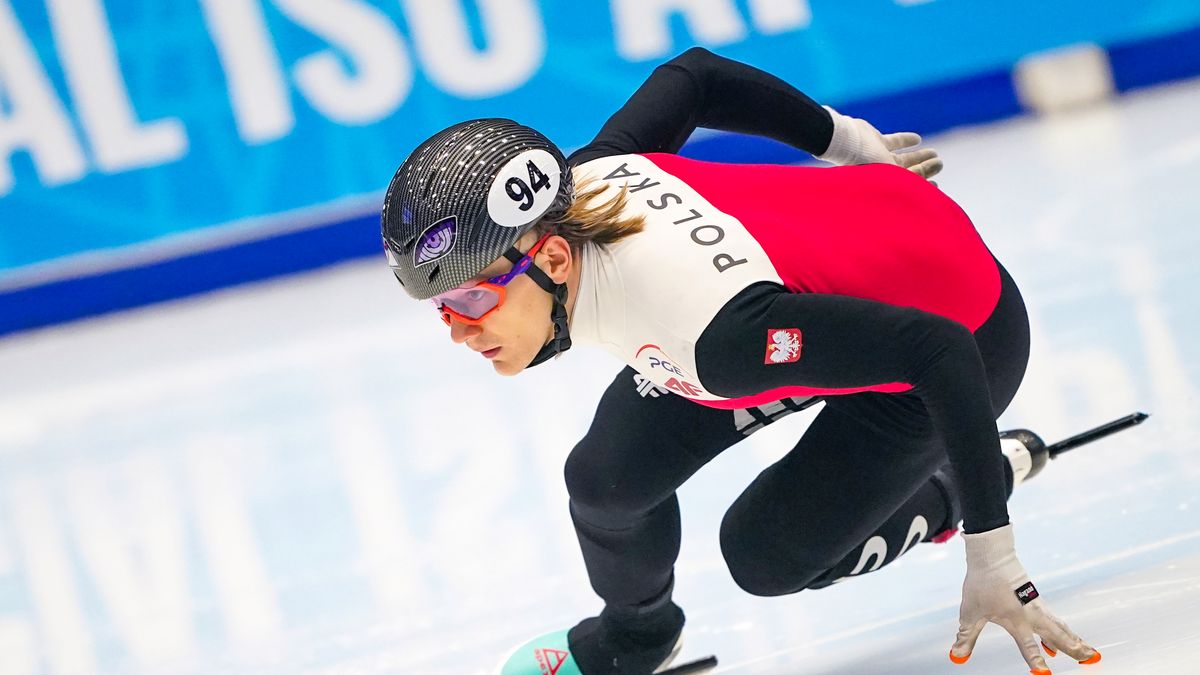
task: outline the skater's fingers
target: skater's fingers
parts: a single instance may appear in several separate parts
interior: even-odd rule
[[[911,171],[924,178],[929,179],[938,174],[943,169],[944,165],[943,160],[939,157],[935,156],[920,163],[904,167]]]
[[[918,134],[911,132],[897,132],[899,133],[882,134],[881,137],[887,149],[894,152],[917,147],[921,142],[921,138]]]
[[[893,155],[899,165],[926,177],[930,176],[942,167],[943,161],[938,155],[936,150],[930,149],[924,149],[909,153]]]
[[[1057,656],[1058,650],[1047,643],[1047,638],[1044,636],[1038,636],[1041,637],[1041,645],[1046,654],[1052,658]]]
[[[987,623],[986,618],[971,622],[963,620],[960,616],[960,627],[949,655],[951,661],[959,665],[966,663],[974,649],[976,643],[983,628]]]
[[[1050,675],[1050,671],[1041,653],[1039,642],[1034,634],[1032,626],[1024,621],[1015,622],[1000,620],[998,622],[1013,638],[1033,675]]]
[[[1069,627],[1065,622],[1056,615],[1048,611],[1047,612],[1049,618],[1059,629],[1073,640],[1076,641],[1082,642],[1082,639],[1073,631]]]
[[[894,154],[894,158],[899,165],[905,168],[911,168],[929,160],[938,158],[937,151],[933,149],[928,148],[900,154]]]
[[[1068,628],[1066,624],[1053,615],[1047,613],[1046,618],[1039,622],[1036,628],[1043,641],[1051,646],[1054,650],[1063,652],[1081,663],[1090,664],[1098,662],[1100,658],[1100,653],[1088,645],[1077,635]]]
[[[1041,645],[1046,654],[1052,658],[1057,656],[1059,652],[1065,652],[1070,653],[1063,647],[1071,644],[1071,638],[1063,633],[1056,625],[1048,625],[1043,622],[1034,622],[1034,629],[1040,639]]]

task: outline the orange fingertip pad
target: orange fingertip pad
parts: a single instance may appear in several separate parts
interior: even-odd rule
[[[1057,651],[1050,647],[1042,640],[1041,645],[1046,653],[1051,657],[1057,656]]]
[[[1084,661],[1080,661],[1079,663],[1085,665],[1089,665],[1094,664],[1100,661],[1102,657],[1100,651],[1095,651],[1092,657]]]
[[[1030,671],[1032,675],[1052,675],[1052,671],[1048,669],[1033,669]]]
[[[960,657],[955,655],[951,649],[949,657],[952,662],[959,665],[965,664],[971,656],[971,652],[965,655]]]

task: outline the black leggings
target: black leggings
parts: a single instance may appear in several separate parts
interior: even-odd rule
[[[735,582],[751,594],[773,596],[826,586],[838,579],[872,571],[894,560],[914,545],[952,525],[943,485],[930,477],[947,462],[946,451],[919,399],[907,394],[862,393],[831,397],[791,452],[762,472],[727,510],[719,533],[723,554]],[[612,608],[640,605],[668,594],[680,545],[680,519],[675,490],[707,462],[760,427],[799,407],[793,400],[738,412],[709,408],[651,387],[627,366],[606,390],[588,433],[573,450],[564,467],[571,512],[593,589]],[[1028,319],[1018,288],[1002,267],[1002,292],[995,311],[973,335],[985,365],[995,416],[999,416],[1011,402],[1023,377],[1029,353]]]

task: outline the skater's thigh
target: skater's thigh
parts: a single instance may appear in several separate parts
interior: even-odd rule
[[[1025,374],[1029,358],[1030,342],[1028,315],[1020,291],[1006,269],[997,262],[1001,278],[1001,295],[992,314],[973,334],[985,367],[994,414],[998,418],[1009,405],[1015,396]]]
[[[621,371],[603,394],[588,432],[570,453],[565,468],[568,489],[575,505],[643,511],[672,495],[677,487],[712,458],[744,437],[737,429],[733,412],[700,405],[656,387],[642,379],[633,368],[627,367]]]
[[[723,547],[732,550],[757,548],[762,561],[772,567],[789,565],[817,573],[835,564],[884,522],[946,461],[945,449],[938,436],[918,419],[907,419],[901,428],[893,420],[902,419],[909,403],[873,400],[884,395],[870,394],[831,398],[790,453],[760,474],[729,509],[722,527]],[[891,418],[879,418],[878,410],[887,410]]]

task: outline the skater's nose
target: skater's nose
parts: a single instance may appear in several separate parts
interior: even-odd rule
[[[469,339],[480,334],[483,329],[478,325],[474,325],[463,323],[452,317],[450,319],[450,331],[451,339],[457,344],[463,344]]]

